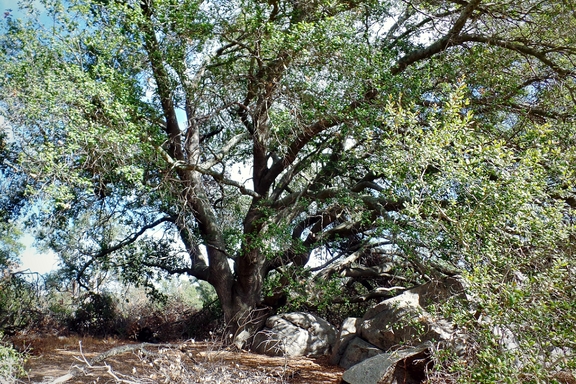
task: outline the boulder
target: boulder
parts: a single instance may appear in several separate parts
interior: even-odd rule
[[[267,319],[266,323],[266,327],[255,335],[252,345],[252,349],[256,352],[274,356],[316,356],[329,354],[336,340],[336,330],[327,321],[309,313],[295,312],[273,316]]]
[[[466,294],[467,284],[461,277],[453,276],[451,277],[447,277],[437,280],[433,280],[427,283],[412,289],[412,291],[419,295],[419,304],[423,307],[433,304],[442,303],[453,297],[458,297],[465,300],[467,298]]]
[[[459,280],[454,278],[449,278],[428,283],[404,292],[400,295],[386,300],[369,309],[363,318],[357,334],[366,341],[385,351],[402,344],[415,344],[433,340],[438,342],[453,343],[461,339],[462,335],[456,333],[452,324],[445,320],[435,318],[424,309],[427,305],[444,301],[450,297],[463,291],[463,287]]]
[[[426,343],[418,346],[381,354],[375,356],[355,365],[344,373],[342,379],[344,383],[353,384],[411,384],[422,383],[426,378],[426,370],[427,366],[430,362],[429,357],[429,344]]]
[[[420,343],[426,341],[440,341],[445,342],[452,341],[456,336],[452,325],[448,322],[442,319],[436,319],[418,307],[405,306],[403,302],[401,306],[395,307],[393,306],[374,317],[374,318],[363,321],[360,330],[360,336],[365,340],[379,348],[385,351],[396,346],[400,345]]]
[[[401,345],[416,345],[429,341],[435,341],[440,348],[450,346],[460,355],[465,353],[467,344],[465,335],[457,331],[451,323],[441,318],[436,318],[425,310],[427,306],[445,301],[454,296],[459,296],[465,299],[465,286],[461,279],[449,277],[437,281],[433,281],[406,291],[399,295],[381,302],[368,309],[363,318],[348,318],[343,323],[335,346],[330,361],[346,368],[357,362],[375,355],[388,351]]]
[[[376,355],[384,353],[384,351],[358,337],[354,337],[348,344],[342,356],[339,360],[339,366],[347,369],[359,363]]]
[[[360,318],[351,317],[344,320],[341,326],[337,337],[336,342],[332,350],[332,354],[330,358],[330,363],[336,365],[340,362],[342,356],[346,350],[349,342],[356,337],[361,322]]]
[[[400,295],[382,302],[370,308],[363,317],[363,319],[371,318],[380,312],[382,307],[388,307],[390,301],[404,301],[412,306],[424,308],[432,304],[440,303],[444,302],[450,298],[456,296],[461,297],[465,299],[465,282],[459,278],[453,277],[448,277],[440,280],[434,280],[422,285],[413,288],[404,292]]]

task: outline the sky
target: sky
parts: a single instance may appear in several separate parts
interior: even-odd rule
[[[0,0],[0,20],[3,20],[8,14],[5,12],[9,12],[9,15],[16,18],[24,16],[23,12],[19,11],[19,7],[18,2],[21,0]],[[41,7],[39,0],[34,0],[34,5],[39,8]],[[47,20],[43,20],[46,22],[51,20]]]
[[[26,270],[28,269],[32,272],[36,272],[42,274],[44,274],[57,268],[57,258],[55,254],[50,252],[41,252],[34,247],[33,244],[34,239],[32,235],[26,233],[20,240],[26,247],[24,251],[20,255],[21,266],[19,270]]]
[[[4,17],[4,12],[8,10],[9,9],[13,9],[11,10],[16,11],[18,8],[18,1],[16,0],[0,0],[0,10],[1,12],[0,17]]]

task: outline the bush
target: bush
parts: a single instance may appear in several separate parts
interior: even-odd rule
[[[24,365],[25,361],[24,355],[15,350],[12,346],[6,345],[0,341],[0,383],[15,383],[18,377],[25,375]],[[0,332],[0,340],[3,336]]]
[[[0,281],[0,331],[8,334],[24,328],[39,320],[40,316],[39,308],[38,291],[37,287],[32,283],[19,276],[14,276],[7,273]]]
[[[70,330],[83,334],[89,334],[101,336],[110,334],[115,327],[115,322],[118,316],[116,308],[116,300],[110,293],[91,293],[84,294],[83,300],[69,322]]]
[[[576,320],[576,277],[574,273],[573,254],[568,258],[559,254],[555,259],[530,271],[512,272],[507,275],[498,273],[495,269],[490,270],[484,269],[480,273],[468,276],[470,302],[450,302],[442,307],[443,314],[454,322],[469,335],[471,343],[467,354],[459,356],[441,350],[436,356],[437,362],[436,371],[442,371],[444,383],[447,376],[460,383],[518,383],[522,382],[545,383],[575,383],[576,361],[574,335],[574,324]],[[571,379],[559,379],[564,376]]]

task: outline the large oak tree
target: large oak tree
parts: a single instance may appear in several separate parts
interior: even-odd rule
[[[310,0],[213,0],[71,1],[44,1],[46,16],[29,5],[27,18],[6,17],[0,44],[0,105],[20,154],[17,166],[26,171],[38,202],[32,213],[41,225],[40,237],[59,252],[70,275],[87,287],[97,270],[117,271],[128,280],[144,282],[159,272],[187,274],[214,286],[227,321],[235,331],[248,328],[257,310],[282,303],[299,281],[325,283],[336,276],[345,280],[350,302],[387,297],[413,285],[446,274],[463,273],[473,282],[477,276],[505,276],[515,271],[530,275],[551,268],[557,273],[570,256],[574,195],[576,13],[573,1]],[[317,274],[306,275],[313,260]]]

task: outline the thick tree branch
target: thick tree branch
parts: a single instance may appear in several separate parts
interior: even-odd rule
[[[242,183],[236,181],[228,178],[224,176],[224,174],[204,168],[200,166],[176,163],[172,164],[176,169],[197,171],[198,172],[205,175],[209,175],[222,184],[232,186],[236,188],[244,195],[250,196],[256,198],[261,198],[261,195],[250,189],[245,187]]]
[[[145,35],[145,46],[156,83],[164,116],[166,120],[166,132],[169,138],[169,153],[172,158],[180,161],[184,161],[184,153],[182,149],[180,130],[172,98],[172,90],[170,84],[170,78],[164,66],[160,45],[157,39],[155,31],[153,27],[152,12],[147,1],[140,1],[143,13],[147,20],[139,24]]]
[[[164,264],[151,262],[152,261],[143,261],[142,264],[147,267],[156,268],[160,269],[168,273],[173,275],[180,274],[186,274],[195,277],[200,280],[206,281],[208,278],[208,266],[204,265],[200,266],[198,265],[194,265],[191,267],[171,267]]]
[[[204,169],[208,169],[221,162],[229,153],[233,149],[240,143],[245,140],[250,136],[245,132],[234,136],[225,144],[222,147],[219,152],[215,154],[214,158],[205,162],[199,165]]]
[[[449,16],[458,12],[458,10],[452,10],[445,12],[427,17],[415,25],[408,28],[402,33],[393,39],[390,43],[386,44],[386,49],[390,49],[396,46],[399,41],[408,37],[413,33],[417,31],[422,27],[431,22],[441,17]],[[393,33],[402,25],[397,23],[398,25],[395,24],[389,31],[385,40],[388,41],[393,38]],[[403,18],[397,22],[405,22],[408,18]],[[408,6],[407,9],[411,8],[411,6]]]
[[[343,217],[344,207],[332,206],[325,211],[309,216],[294,227],[292,235],[293,240],[299,240],[305,230],[310,231],[302,244],[306,251],[296,252],[291,248],[283,255],[270,261],[265,265],[268,271],[291,262],[304,266],[308,261],[311,249],[320,242],[330,241],[338,237],[343,238],[356,234],[361,233],[371,227],[365,220],[356,221]],[[398,211],[404,208],[404,201],[390,201],[385,198],[380,198],[369,195],[360,195],[348,191],[348,195],[356,198],[363,202],[367,211],[371,213],[371,222],[391,211]],[[342,192],[337,189],[327,189],[314,194],[306,194],[306,197],[316,201],[324,201],[338,196]],[[370,182],[364,180],[357,184],[366,187],[371,187]],[[326,230],[336,222],[341,220],[345,221]],[[289,198],[294,199],[296,194],[291,194]]]
[[[546,53],[516,42],[506,41],[492,37],[488,37],[479,35],[463,34],[453,41],[460,44],[464,42],[477,42],[504,48],[521,53],[525,55],[534,57],[563,77],[575,72],[574,71],[570,71],[563,68],[546,56]]]
[[[206,281],[209,276],[209,270],[205,262],[202,258],[197,239],[194,236],[190,229],[183,220],[178,220],[176,223],[178,227],[179,231],[180,237],[190,257],[192,266],[193,273],[188,273],[200,279]]]
[[[343,122],[342,117],[326,117],[307,127],[295,138],[289,146],[283,158],[275,162],[266,174],[262,186],[269,187],[277,177],[295,161],[302,148],[309,143],[311,139],[315,137],[320,133]],[[456,38],[481,1],[482,0],[471,0],[462,10],[459,17],[450,30],[445,36],[426,48],[416,51],[405,56],[399,60],[396,66],[391,69],[391,74],[396,75],[402,72],[410,65],[414,63],[430,57],[446,49],[450,46],[456,43]],[[380,93],[375,89],[369,89],[362,98],[351,103],[346,109],[344,115],[355,110],[361,106],[366,104],[377,98]]]
[[[481,0],[472,0],[465,6],[463,8],[457,20],[447,34],[432,44],[425,48],[408,54],[400,59],[396,65],[396,66],[391,69],[391,74],[395,75],[404,71],[407,67],[416,62],[429,58],[434,55],[445,50],[451,46],[457,44],[457,38],[463,29],[466,23],[470,18],[481,2]]]
[[[285,190],[287,190],[290,183],[293,179],[296,176],[314,161],[315,157],[325,149],[329,145],[329,141],[325,141],[323,144],[319,145],[316,149],[305,156],[296,163],[292,164],[286,171],[277,184],[271,196],[271,201],[275,204]],[[313,187],[313,183],[307,188],[302,190],[298,193],[301,195],[311,187]],[[273,162],[281,161],[279,158],[275,157]],[[326,167],[323,167],[323,169],[319,174],[323,172]],[[295,198],[298,198],[297,194]]]
[[[337,188],[329,188],[312,192],[305,190],[294,192],[275,202],[272,206],[279,209],[290,206],[296,202],[299,198],[304,197],[316,200],[317,201],[323,201],[337,197],[344,194],[349,195],[364,200],[365,205],[366,204],[374,208],[376,203],[380,204],[388,211],[401,210],[405,201],[401,200],[395,201],[380,197],[376,197],[369,195],[360,195],[361,192],[370,189],[380,192],[384,189],[372,180],[366,179],[362,179],[348,190]]]
[[[243,184],[234,180],[227,178],[221,173],[212,170],[207,168],[215,165],[239,142],[246,137],[245,133],[236,136],[222,148],[221,152],[216,155],[215,158],[201,165],[188,164],[187,162],[174,160],[162,147],[155,146],[155,148],[171,166],[173,169],[181,171],[195,171],[202,174],[210,176],[223,184],[235,187],[244,195],[250,196],[256,198],[262,197],[254,191],[245,187]]]
[[[413,284],[417,284],[417,281],[412,281],[406,277],[400,276],[386,272],[391,270],[391,265],[368,267],[358,265],[345,267],[338,273],[342,277],[348,277],[356,279],[360,278],[365,279],[385,278],[391,281],[399,281],[408,282]]]

